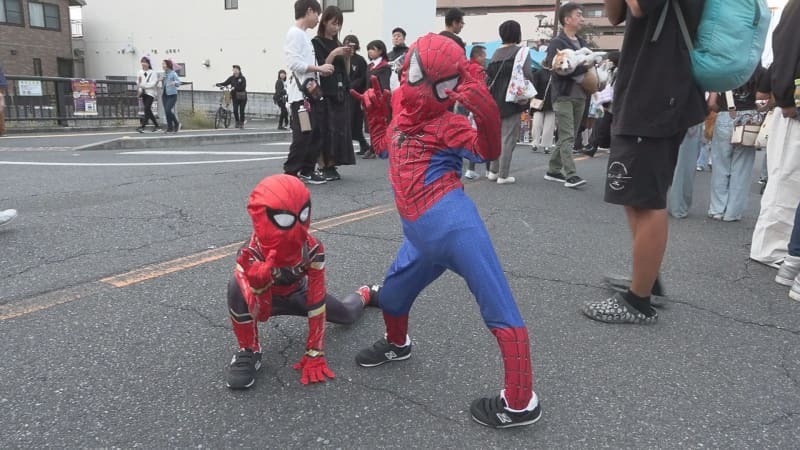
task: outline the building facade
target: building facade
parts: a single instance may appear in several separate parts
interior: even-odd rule
[[[214,85],[230,76],[232,64],[239,64],[248,81],[248,90],[255,92],[273,92],[278,71],[287,65],[283,48],[287,31],[294,22],[293,0],[175,0],[167,2],[160,0],[121,1],[117,0],[92,0],[82,11],[82,37],[76,40],[76,48],[84,54],[86,77],[96,79],[134,77],[140,67],[139,60],[147,54],[158,67],[163,59],[172,59],[183,66],[182,80],[194,82],[194,90],[212,90]],[[373,39],[383,39],[391,49],[390,38],[392,28],[402,26],[408,33],[409,42],[428,31],[436,12],[436,0],[322,0],[323,6],[338,5],[344,12],[344,21],[340,36],[356,34],[362,43],[361,54],[366,57],[366,44]]]
[[[553,36],[556,12],[559,6],[567,2],[556,0],[437,0],[437,15],[436,26],[444,27],[443,17],[448,9],[457,7],[465,11],[467,15],[465,19],[466,25],[461,35],[464,40],[470,43],[476,43],[497,40],[499,24],[506,20],[516,20],[522,25],[523,41],[532,42],[543,39],[547,39]],[[596,46],[601,49],[612,50],[621,48],[624,26],[612,26],[605,14],[603,1],[578,1],[582,5],[587,26],[586,32]]]
[[[5,73],[11,75],[54,76],[72,77],[74,73],[73,61],[74,57],[71,41],[71,34],[69,6],[84,6],[87,2],[80,0],[0,0],[0,62],[3,66]]]

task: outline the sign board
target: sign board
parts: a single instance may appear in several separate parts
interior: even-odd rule
[[[94,80],[74,79],[72,81],[72,90],[74,106],[74,116],[93,116],[98,114],[97,109],[96,88],[96,84]]]
[[[43,96],[42,82],[38,80],[18,80],[17,83],[17,89],[18,95],[23,96]]]

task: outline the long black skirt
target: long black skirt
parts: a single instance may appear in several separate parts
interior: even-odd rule
[[[327,167],[345,165],[354,165],[356,161],[352,139],[352,116],[351,112],[352,104],[351,100],[348,96],[341,102],[328,98],[324,99],[318,107],[322,108],[325,116],[322,135],[324,139],[321,154],[321,167]]]

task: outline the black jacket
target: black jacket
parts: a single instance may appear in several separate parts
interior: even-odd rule
[[[564,96],[569,96],[575,83],[573,77],[587,72],[588,68],[584,66],[576,67],[574,74],[567,76],[559,76],[553,72],[553,79],[550,91],[550,96],[554,99]],[[576,50],[587,46],[587,42],[579,36],[577,38],[579,42],[579,46],[575,47],[571,40],[567,37],[563,30],[558,36],[551,41],[548,47],[547,54],[543,65],[546,67],[552,67],[552,63],[553,59],[559,50],[569,49]]]
[[[550,82],[551,72],[546,69],[541,69],[534,72],[533,77],[534,78],[533,83],[537,91],[536,98],[544,101],[543,107],[540,111],[553,111],[552,97],[549,92],[553,89],[552,83]]]
[[[231,86],[233,92],[246,92],[246,79],[242,74],[238,77],[231,75],[228,79],[221,83],[216,84],[218,87],[227,86]]]
[[[389,52],[387,56],[388,58],[388,62],[393,62],[398,58],[405,55],[410,48],[404,45],[400,46],[396,46]]]
[[[350,79],[350,87],[361,94],[369,88],[368,68],[367,61],[360,55],[355,52],[351,58]]]
[[[491,61],[488,66],[486,72],[489,90],[499,109],[502,118],[506,118],[529,109],[527,104],[510,103],[505,101],[506,94],[513,70],[514,62],[516,55],[520,48],[519,46],[512,46],[510,47],[502,47],[496,50]],[[528,54],[525,61],[525,66],[524,70],[526,78],[533,81],[533,77],[531,71],[532,63]]]
[[[800,40],[797,36],[797,26],[800,22],[800,0],[790,0],[783,12],[780,21],[773,34],[773,45],[774,61],[771,67],[772,90],[778,107],[790,107],[795,104],[794,95],[795,88],[794,80],[800,77]]]

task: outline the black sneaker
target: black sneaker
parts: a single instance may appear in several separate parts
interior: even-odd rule
[[[378,157],[377,156],[372,149],[368,149],[362,157],[362,159],[375,159]]]
[[[356,363],[363,367],[373,367],[381,365],[388,362],[401,361],[410,358],[412,344],[402,347],[396,346],[390,343],[385,338],[378,341],[370,348],[365,349],[359,352],[356,357]]]
[[[261,367],[262,354],[259,352],[254,353],[251,349],[243,349],[236,353],[228,366],[226,370],[227,374],[227,387],[233,389],[246,389],[252,386],[255,382],[255,376],[257,372]]]
[[[322,176],[326,181],[330,181],[341,180],[341,176],[336,168],[337,167],[331,167],[327,168],[322,169]]]
[[[311,174],[298,173],[298,177],[306,184],[318,185],[327,183],[327,180],[320,175],[320,174],[316,172],[312,172]]]
[[[595,155],[597,151],[597,147],[596,147],[591,146],[584,149],[583,153],[591,158],[593,158]]]
[[[140,127],[136,128],[136,131],[140,133],[142,133],[146,130],[145,129],[144,127]]]
[[[163,129],[160,127],[154,127],[152,131],[153,133],[162,131]]]
[[[539,403],[532,411],[515,412],[509,411],[506,407],[505,402],[499,394],[498,396],[491,398],[480,398],[474,401],[471,405],[470,410],[472,418],[477,422],[485,426],[493,428],[507,428],[530,425],[538,421],[542,415],[541,405]]]
[[[565,178],[562,174],[558,173],[547,172],[544,177],[545,180],[558,182],[563,183],[567,182]]]
[[[657,323],[658,319],[658,314],[653,308],[650,315],[646,315],[633,307],[624,299],[623,294],[618,293],[610,298],[600,301],[587,303],[583,306],[582,311],[588,318],[602,322],[613,324],[637,324],[648,325]]]
[[[576,175],[573,176],[565,180],[565,187],[570,188],[575,188],[583,185],[587,182],[580,177]]]

